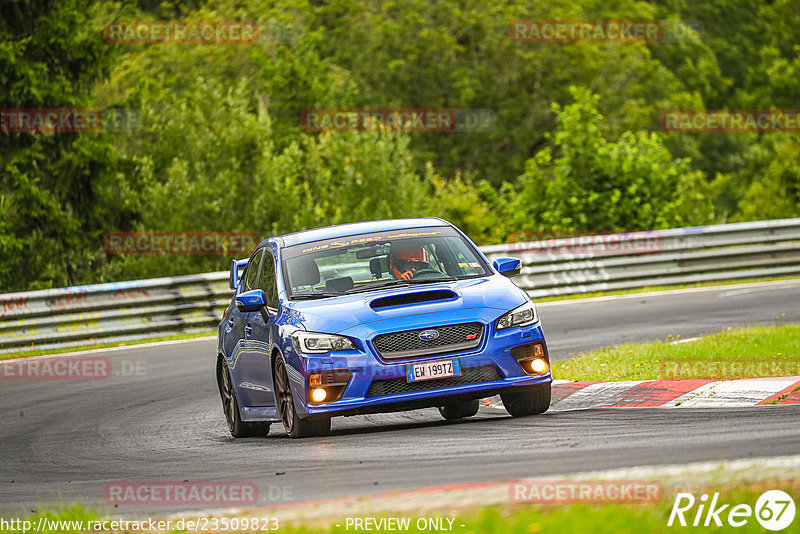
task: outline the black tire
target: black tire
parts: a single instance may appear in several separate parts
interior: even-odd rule
[[[510,415],[514,417],[521,417],[539,414],[546,412],[550,405],[551,397],[551,384],[548,383],[525,388],[521,388],[517,391],[501,394],[501,399],[505,408]]]
[[[455,420],[474,416],[478,413],[480,404],[478,398],[473,400],[454,403],[449,404],[439,407],[440,414],[447,420]]]
[[[285,362],[282,356],[278,355],[274,364],[274,374],[277,408],[287,434],[293,438],[300,438],[316,436],[323,436],[329,433],[331,425],[331,417],[325,417],[312,419],[308,418],[302,419],[298,417],[295,407]]]
[[[263,437],[268,434],[270,427],[270,423],[264,422],[245,422],[241,420],[238,401],[236,397],[235,389],[233,388],[229,369],[226,361],[222,357],[218,366],[217,379],[228,428],[232,436],[236,438]]]

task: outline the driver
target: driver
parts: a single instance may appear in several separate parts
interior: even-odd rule
[[[392,251],[389,257],[389,265],[391,271],[397,279],[410,280],[416,271],[428,269],[432,269],[427,251],[422,247],[408,247],[406,248],[401,248]]]

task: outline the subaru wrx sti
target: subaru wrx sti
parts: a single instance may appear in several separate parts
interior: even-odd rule
[[[344,224],[269,238],[259,244],[249,259],[233,261],[229,282],[235,293],[219,325],[216,374],[229,431],[236,437],[267,435],[271,424],[281,422],[290,437],[320,436],[330,431],[331,417],[436,407],[445,419],[454,420],[477,415],[480,399],[499,394],[508,413],[516,417],[540,414],[549,408],[552,377],[547,347],[534,303],[510,278],[520,273],[520,260],[502,257],[491,263],[461,231],[442,219],[424,218]]]

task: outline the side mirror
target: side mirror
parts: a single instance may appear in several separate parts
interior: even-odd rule
[[[230,289],[236,290],[238,285],[239,277],[239,271],[246,266],[249,261],[249,258],[241,260],[232,260],[229,283]]]
[[[242,293],[236,296],[235,302],[239,311],[246,312],[258,311],[262,309],[266,306],[266,296],[263,290],[257,289]]]
[[[507,257],[505,258],[499,258],[493,261],[493,267],[501,274],[510,278],[519,275],[521,271],[521,263],[520,259]]]

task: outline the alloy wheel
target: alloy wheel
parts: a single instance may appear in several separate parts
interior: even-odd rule
[[[278,399],[278,407],[281,419],[287,432],[290,434],[294,426],[294,413],[293,399],[287,371],[284,362],[282,358],[278,358],[276,362],[275,376],[276,380],[276,387]]]
[[[236,404],[234,401],[234,394],[230,374],[227,363],[223,363],[221,367],[222,395],[223,406],[229,431],[233,431],[235,423],[235,416]]]

